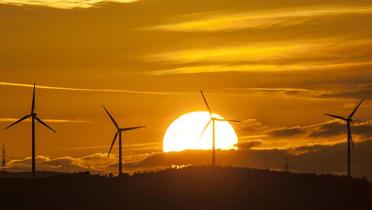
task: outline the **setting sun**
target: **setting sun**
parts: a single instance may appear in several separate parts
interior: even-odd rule
[[[176,151],[191,150],[207,150],[212,149],[212,125],[210,124],[202,135],[203,130],[209,121],[210,117],[208,112],[192,112],[183,115],[176,119],[168,128],[165,134],[163,142],[163,151],[166,152]],[[226,150],[237,149],[236,144],[238,143],[238,139],[233,127],[231,126],[229,122],[223,121],[215,121],[215,127],[216,149],[221,149]],[[222,117],[216,114],[213,114],[214,118],[223,119]]]

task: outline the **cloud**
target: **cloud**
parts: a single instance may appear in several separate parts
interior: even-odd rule
[[[37,85],[35,86],[39,89],[56,90],[67,91],[88,92],[93,92],[114,93],[134,94],[151,95],[169,95],[180,94],[185,95],[189,93],[175,92],[166,92],[146,91],[135,91],[129,90],[109,89],[99,89],[79,88],[59,87],[53,86]],[[18,83],[8,82],[0,82],[0,86],[5,86],[24,87],[33,88],[33,84]]]
[[[89,171],[93,173],[101,174],[105,174],[110,173],[117,174],[118,163],[118,159],[117,155],[113,154],[107,157],[107,153],[94,153],[86,156],[78,157],[65,156],[53,158],[46,156],[40,155],[36,156],[36,167],[38,171],[45,171],[66,172],[70,173],[75,172]],[[149,170],[153,166],[146,167],[135,167],[136,163],[138,163],[142,161],[151,155],[156,153],[150,153],[148,154],[140,154],[128,156],[124,156],[123,161],[123,165],[125,173],[133,173],[137,171],[145,170]],[[31,157],[27,157],[22,159],[13,159],[7,163],[7,167],[9,171],[30,171],[31,167]]]
[[[23,6],[27,5],[40,6],[44,6],[63,9],[82,8],[88,8],[97,6],[102,3],[112,2],[127,3],[128,3],[136,1],[137,0],[0,0],[0,4],[4,4],[19,5]]]
[[[309,137],[316,138],[325,138],[338,135],[346,135],[346,127],[345,123],[338,121],[340,120],[334,120],[336,121],[331,121],[319,125],[313,130],[309,133]],[[372,138],[372,122],[370,121],[365,121],[367,122],[357,123],[353,123],[352,128],[352,132],[353,136],[357,135],[363,138]]]
[[[134,152],[144,154],[149,153],[158,152],[162,151],[162,143],[160,142],[152,143],[146,143],[130,144],[126,144],[122,146],[125,151],[129,152],[134,153]],[[92,146],[72,147],[67,147],[51,148],[54,150],[73,151],[78,150],[76,151],[90,150],[105,149],[109,149],[109,145],[104,145],[102,146]],[[118,147],[118,146],[114,144],[113,149],[119,148]]]
[[[323,145],[325,146],[334,145],[345,142],[346,134],[346,126],[344,123],[337,120],[332,120],[317,124],[313,124],[300,126],[282,127],[268,126],[256,120],[248,120],[255,123],[248,123],[240,125],[237,131],[239,136],[243,136],[242,143],[248,143],[251,149],[267,150],[274,149],[292,149],[297,150],[297,148],[318,145]],[[368,139],[372,139],[372,125],[371,121],[366,121],[362,122],[355,122],[352,126],[353,142],[359,142]],[[259,142],[259,144],[255,143],[250,145],[250,142]],[[245,135],[248,138],[244,138]]]
[[[250,132],[252,135],[252,131],[255,134],[264,132],[271,128],[270,126],[266,125],[262,122],[260,120],[253,118],[249,118],[251,119],[246,119],[242,121],[239,125],[237,129],[238,132],[243,132],[241,133]],[[250,135],[248,136],[253,136],[251,135]]]
[[[266,60],[277,60],[296,55],[298,56],[300,52],[307,51],[322,47],[329,43],[331,40],[316,41],[315,39],[307,42],[303,41],[294,42],[288,41],[265,43],[254,43],[244,46],[241,45],[237,46],[227,46],[211,47],[204,49],[196,49],[171,52],[148,56],[145,60],[152,62],[158,62],[181,63],[185,64],[189,63],[206,62],[213,62],[217,63],[251,61],[261,62]]]
[[[287,152],[291,172],[332,173],[340,174],[345,172],[346,165],[344,161],[339,160],[346,156],[345,146],[345,142],[329,145],[313,145],[300,147],[287,151],[275,149],[257,150],[253,147],[262,143],[253,141],[239,144],[240,150],[222,151],[217,151],[218,161],[219,165],[224,165],[279,170],[283,170],[284,164],[284,156]],[[81,157],[72,157],[66,156],[62,157],[52,158],[45,156],[37,156],[36,160],[37,170],[42,171],[73,172],[88,171],[95,173],[104,174],[117,172],[117,157],[113,156],[107,157],[107,153],[97,153]],[[125,172],[133,173],[137,171],[146,171],[164,169],[179,165],[201,165],[210,163],[210,151],[185,151],[181,152],[160,153],[149,155],[140,160],[130,162],[126,161],[124,165]],[[365,139],[356,143],[356,150],[353,151],[352,167],[354,176],[367,176],[372,179],[372,171],[368,164],[372,161],[372,139]],[[9,171],[30,171],[31,165],[31,157],[9,161],[7,165]]]
[[[111,165],[117,162],[116,156],[107,157],[107,153],[98,153],[82,157],[71,157],[67,156],[63,157],[52,158],[45,156],[37,156],[36,159],[37,170],[42,171],[72,172],[85,171],[90,171],[94,173],[103,173],[112,172]],[[12,160],[7,163],[7,167],[11,170],[24,171],[29,171],[31,167],[31,157],[26,157],[28,158]]]
[[[230,91],[238,94],[245,95],[259,95],[270,96],[291,97],[305,97],[316,98],[326,94],[329,94],[330,90],[313,89],[295,88],[280,87],[276,88],[226,88],[227,91]]]
[[[44,122],[51,123],[91,123],[90,121],[78,120],[59,119],[43,119]],[[18,120],[18,118],[0,118],[0,122],[7,122],[12,123]],[[32,121],[29,119],[24,120],[28,122]]]
[[[325,98],[356,98],[360,99],[363,98],[368,99],[372,99],[372,88],[370,87],[366,87],[362,88],[355,88],[357,89],[350,88],[350,90],[328,91],[330,92],[320,95],[320,97]]]
[[[234,93],[240,95],[248,95],[271,96],[303,98],[322,99],[336,98],[339,99],[359,99],[363,98],[368,99],[372,99],[372,88],[367,85],[356,84],[358,85],[351,85],[345,90],[338,87],[329,87],[309,89],[300,88],[280,87],[273,87],[263,88],[265,87],[258,88],[252,87],[254,88],[225,88],[225,90],[232,94]]]
[[[230,32],[238,30],[253,28],[258,29],[262,29],[272,27],[282,27],[302,24],[311,18],[318,17],[325,17],[355,15],[372,14],[372,6],[335,6],[325,6],[293,8],[282,8],[270,10],[244,12],[236,13],[220,12],[188,15],[179,19],[183,19],[187,18],[192,20],[185,20],[173,23],[168,23],[147,28],[147,29],[152,30],[178,31],[187,32],[208,32],[225,31]]]
[[[336,70],[340,70],[353,68],[358,67],[368,67],[372,66],[372,62],[344,62],[342,63],[308,63],[286,64],[258,64],[236,65],[212,65],[194,66],[180,67],[171,69],[150,71],[144,72],[142,73],[149,75],[163,75],[186,74],[209,73],[228,72],[280,72],[303,71],[317,71]]]
[[[279,41],[254,43],[247,45],[211,47],[204,49],[195,49],[169,52],[152,55],[141,58],[145,61],[152,63],[160,63],[172,65],[181,65],[181,67],[148,71],[144,73],[152,75],[185,74],[207,73],[220,72],[281,72],[304,71],[338,71],[347,69],[368,68],[372,66],[370,50],[366,50],[353,53],[362,47],[372,46],[372,40],[368,39],[359,40],[333,37],[327,39]],[[340,52],[350,52],[347,54],[340,54]],[[362,60],[360,53],[364,55]]]
[[[239,149],[240,150],[244,150],[251,149],[263,143],[259,141],[243,141],[245,142],[239,141],[239,144],[238,142],[237,146]]]
[[[300,127],[292,127],[294,128],[290,128],[278,129],[267,132],[267,133],[269,136],[270,137],[281,137],[292,138],[300,135],[304,133],[304,130]]]

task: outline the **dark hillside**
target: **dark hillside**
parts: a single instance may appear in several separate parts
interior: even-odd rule
[[[132,176],[126,176],[119,178],[112,178],[82,174],[78,175],[62,175],[51,177],[38,178],[34,180],[23,178],[0,178],[1,194],[1,209],[17,209],[53,210],[64,209],[68,210],[125,209],[269,209],[299,209],[303,210],[318,209],[336,210],[347,209],[372,210],[372,185],[365,180],[327,175],[319,176],[308,174],[296,174],[239,168],[231,168],[190,167],[177,170],[168,170],[151,173],[136,174]]]

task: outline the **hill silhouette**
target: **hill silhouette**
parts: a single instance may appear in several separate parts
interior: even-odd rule
[[[195,166],[178,169],[170,169],[157,172],[128,175],[121,177],[110,177],[91,175],[87,173],[73,174],[63,174],[55,176],[37,178],[33,180],[26,178],[0,178],[1,194],[0,209],[34,210],[55,209],[77,210],[88,209],[92,210],[105,209],[230,209],[300,209],[304,210],[311,209],[353,209],[364,210],[371,209],[372,203],[371,197],[372,193],[372,185],[364,179],[356,179],[339,176],[328,175],[298,174],[244,168]]]
[[[289,167],[291,171],[311,173],[315,172],[321,174],[329,173],[336,174],[346,174],[346,143],[341,143],[333,146],[323,146],[319,145],[297,148],[298,154],[288,154],[289,163]],[[263,169],[283,170],[286,151],[282,150],[266,150],[240,149],[235,151],[223,150],[217,150],[217,163],[221,166],[226,166],[245,167]],[[142,161],[133,163],[126,163],[124,168],[131,171],[146,170],[152,169],[157,170],[171,167],[175,165],[205,165],[211,163],[211,151],[202,151],[190,150],[188,151],[161,153],[157,153],[150,156]],[[360,143],[356,143],[352,156],[352,176],[357,177],[368,177],[369,180],[372,180],[372,168],[369,166],[372,161],[372,141],[368,140]]]

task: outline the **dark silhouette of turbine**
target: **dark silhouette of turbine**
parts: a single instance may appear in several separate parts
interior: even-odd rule
[[[236,122],[241,122],[237,120],[230,120],[222,119],[214,117],[211,109],[204,95],[202,90],[200,90],[202,96],[205,104],[207,108],[210,115],[210,119],[207,123],[202,131],[202,132],[199,138],[202,136],[208,127],[211,122],[212,124],[212,166],[216,166],[216,162],[215,145],[215,121],[219,121]]]
[[[347,128],[347,176],[351,177],[351,150],[350,146],[352,146],[354,150],[354,144],[352,139],[351,128],[351,124],[353,120],[352,118],[362,103],[364,99],[363,98],[360,102],[351,113],[347,118],[344,117],[331,114],[325,114],[325,115],[341,120],[346,122]]]
[[[116,140],[119,135],[119,156],[118,171],[118,175],[121,176],[122,174],[122,132],[124,132],[141,128],[146,127],[146,126],[129,127],[125,128],[120,128],[118,124],[110,113],[106,108],[107,107],[103,106],[104,109],[110,118],[114,125],[117,130],[115,134],[110,148],[108,153],[108,157],[110,155],[111,151]]]
[[[31,112],[30,114],[23,117],[18,120],[5,128],[7,129],[27,119],[31,117],[32,127],[32,177],[34,178],[36,174],[35,155],[35,120],[37,121],[49,129],[54,132],[57,132],[40,119],[35,111],[35,89],[35,85],[34,83],[33,92],[32,105]]]

